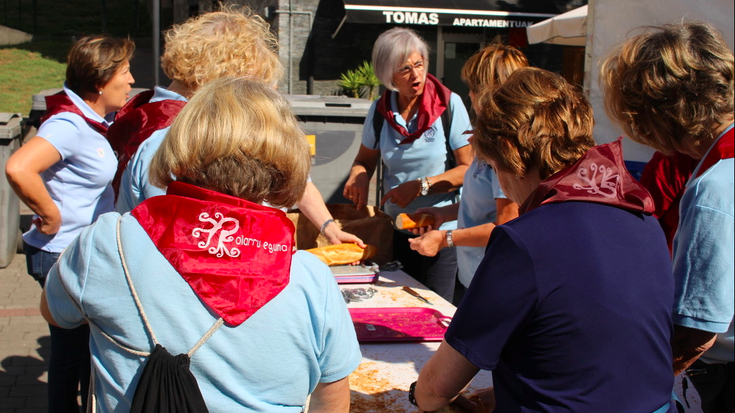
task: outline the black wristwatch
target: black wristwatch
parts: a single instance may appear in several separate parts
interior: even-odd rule
[[[408,395],[409,402],[413,405],[418,407],[417,403],[415,399],[415,390],[417,382],[415,380],[410,386],[409,390]]]

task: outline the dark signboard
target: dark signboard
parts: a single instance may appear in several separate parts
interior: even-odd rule
[[[361,23],[456,26],[473,27],[508,28],[526,27],[537,22],[586,4],[586,0],[478,0],[344,0],[347,21]]]

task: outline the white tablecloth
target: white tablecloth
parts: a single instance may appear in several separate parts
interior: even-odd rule
[[[351,398],[351,413],[398,413],[418,411],[408,401],[407,392],[411,383],[416,380],[421,369],[438,347],[440,342],[396,342],[394,343],[365,343],[360,345],[363,358],[359,368],[350,376]],[[347,304],[349,308],[386,307],[423,307],[435,309],[447,316],[453,316],[456,309],[453,305],[429,290],[404,272],[400,271],[382,272],[377,284],[342,284],[340,288],[365,288],[372,287],[378,290],[372,298]],[[492,386],[491,372],[481,371],[466,390],[468,394],[480,389]],[[402,286],[409,286],[433,304],[431,305],[423,302],[402,290]]]

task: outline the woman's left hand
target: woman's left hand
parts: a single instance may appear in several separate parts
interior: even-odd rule
[[[390,201],[402,208],[405,208],[419,196],[421,189],[421,184],[419,180],[412,180],[401,184],[387,192],[380,201],[383,206],[386,202]]]

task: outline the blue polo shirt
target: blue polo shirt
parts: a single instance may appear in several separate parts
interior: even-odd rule
[[[366,117],[363,129],[362,144],[371,149],[380,149],[383,162],[385,166],[384,185],[387,191],[403,183],[429,176],[435,176],[445,172],[445,162],[447,156],[445,126],[439,117],[422,136],[411,144],[398,145],[405,137],[392,128],[388,122],[384,122],[382,127],[379,148],[375,148],[376,142],[373,119],[376,114],[377,100],[371,107]],[[469,144],[468,140],[469,136],[464,134],[470,127],[469,116],[460,97],[453,92],[450,101],[452,116],[449,146],[453,151]],[[434,206],[439,207],[456,202],[456,193],[433,194],[417,198],[404,209],[389,201],[385,205],[385,212],[395,219],[399,213],[413,213],[417,208]],[[397,124],[412,132],[418,128],[418,114],[407,122],[398,114],[396,95],[394,92],[391,96],[391,105]],[[441,229],[456,229],[456,221],[449,221],[442,224]]]
[[[636,412],[675,411],[675,407],[668,405],[673,387],[671,340],[673,329],[671,318],[674,290],[670,256],[664,235],[655,218],[614,207],[586,202],[565,202],[543,205],[506,224],[496,227],[491,236],[487,251],[445,335],[446,342],[479,368],[493,371],[498,412]]]
[[[497,208],[496,199],[506,197],[501,189],[497,175],[492,168],[484,161],[476,157],[474,158],[464,177],[463,189],[458,214],[458,228],[463,229],[477,226],[496,221],[497,215]],[[479,265],[485,254],[485,247],[475,247],[457,246],[458,279],[464,286],[468,287]]]
[[[680,222],[674,241],[674,274],[676,281],[676,300],[674,310],[674,324],[705,331],[718,333],[715,344],[700,358],[707,363],[735,362],[733,330],[735,263],[734,221],[735,209],[734,158],[720,160],[697,177],[701,164],[697,167],[688,183],[680,204]],[[726,131],[732,129],[732,124]]]
[[[62,219],[60,230],[56,234],[50,235],[41,234],[34,225],[23,236],[23,240],[30,245],[47,252],[60,253],[87,226],[94,222],[99,215],[114,210],[114,194],[110,184],[116,171],[117,159],[106,138],[87,124],[83,117],[69,112],[63,112],[52,116],[40,126],[36,135],[50,143],[60,154],[62,159],[40,174],[50,196],[58,208]],[[64,85],[64,90],[74,105],[78,107],[87,118],[109,126],[112,122],[114,113],[104,118],[95,112],[77,95]]]

